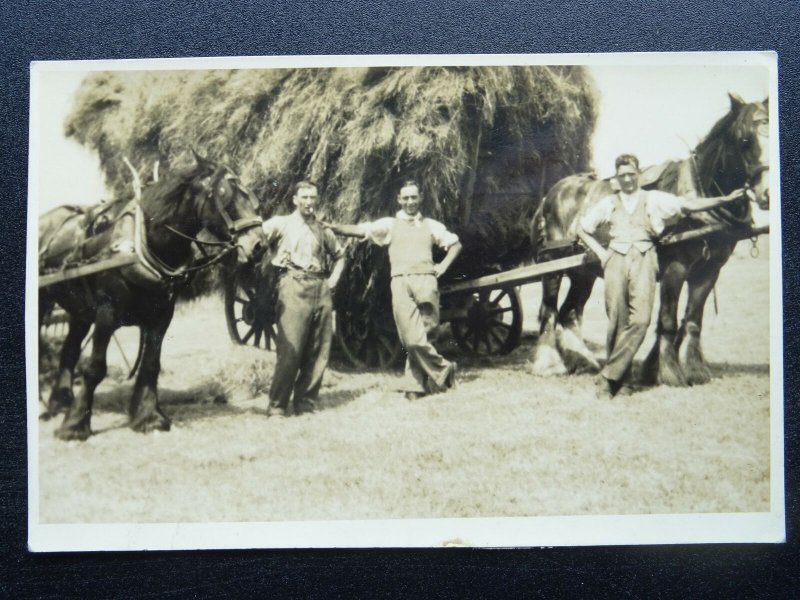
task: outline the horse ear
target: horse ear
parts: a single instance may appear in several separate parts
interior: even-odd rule
[[[735,110],[740,108],[747,103],[738,95],[730,92],[728,94],[730,99],[731,105],[731,110]]]
[[[195,160],[198,168],[205,169],[209,168],[210,164],[208,160],[199,154],[194,147],[190,148],[193,157]]]
[[[769,105],[769,97],[766,97],[763,102],[765,109],[768,109]]]

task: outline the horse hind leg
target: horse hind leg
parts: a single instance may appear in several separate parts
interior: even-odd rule
[[[681,342],[685,340],[685,350],[683,358],[683,369],[689,385],[698,385],[708,383],[714,376],[703,354],[701,344],[701,336],[705,303],[718,278],[721,266],[718,261],[704,263],[690,273],[688,280],[688,294],[687,303],[681,330],[684,335],[675,341],[678,348]]]
[[[677,319],[677,310],[680,293],[686,277],[687,267],[680,261],[671,261],[665,269],[661,282],[660,303],[655,343],[641,366],[639,376],[640,382],[645,385],[652,385],[661,384],[678,387],[683,387],[689,384],[679,362],[676,345],[676,340],[678,336]]]
[[[596,277],[590,273],[575,271],[570,273],[570,288],[559,312],[559,323],[561,327],[556,328],[556,338],[557,346],[569,373],[598,373],[601,367],[592,352],[586,345],[582,337],[581,325],[584,308],[590,296]]]
[[[73,402],[69,408],[62,424],[56,432],[58,438],[64,440],[84,440],[91,436],[91,416],[95,390],[97,386],[104,378],[107,372],[107,365],[106,358],[107,348],[114,330],[114,317],[113,308],[109,305],[104,305],[98,308],[92,342],[92,351],[88,367],[83,373],[78,393]]]
[[[162,343],[169,321],[168,321],[156,329],[144,329],[142,357],[130,405],[130,412],[131,418],[130,427],[135,431],[142,433],[158,430],[163,431],[170,431],[171,421],[162,411],[159,405],[157,386],[158,378],[161,368],[160,359]]]
[[[543,296],[540,311],[540,334],[535,347],[530,367],[531,373],[542,376],[548,376],[566,374],[567,369],[557,347],[556,336],[556,329],[558,318],[557,304],[558,300],[558,293],[561,281],[561,275],[545,276],[542,281]]]
[[[70,317],[67,335],[60,351],[58,368],[47,404],[47,408],[42,418],[47,420],[68,409],[74,404],[74,396],[72,388],[74,371],[81,355],[81,345],[91,326],[91,322],[74,317]]]

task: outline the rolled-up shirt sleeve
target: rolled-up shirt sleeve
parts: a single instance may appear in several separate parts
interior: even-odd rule
[[[325,242],[326,250],[333,261],[335,262],[343,256],[344,252],[343,248],[335,234],[330,229],[325,229],[323,234]]]
[[[448,250],[452,246],[460,240],[457,235],[451,232],[441,223],[432,219],[426,219],[434,241],[438,246],[444,250]]]
[[[647,208],[652,230],[657,235],[661,235],[666,226],[673,225],[689,212],[686,209],[687,199],[665,192],[658,190],[649,190],[647,198],[648,204]]]
[[[391,234],[394,222],[394,218],[390,217],[386,217],[370,222],[364,222],[356,225],[360,233],[367,239],[379,246],[387,246],[391,241]]]
[[[276,216],[262,222],[262,229],[265,235],[268,244],[272,244],[281,236],[286,217],[284,216]]]
[[[580,227],[589,234],[594,234],[597,229],[600,225],[609,221],[611,217],[614,207],[614,196],[606,196],[593,205],[587,208],[579,220]]]

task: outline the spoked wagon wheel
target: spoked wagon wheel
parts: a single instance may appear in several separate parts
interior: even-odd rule
[[[269,268],[265,274],[258,275],[261,269],[248,265],[236,270],[233,276],[226,282],[224,302],[227,325],[231,339],[238,344],[248,345],[267,350],[274,350],[277,336],[275,324],[274,289],[276,278]]]
[[[391,308],[390,273],[387,254],[384,250],[370,244],[353,244],[347,248],[345,266],[334,296],[335,323],[337,344],[345,359],[356,368],[367,368],[388,369],[398,364],[403,352],[397,333]]]
[[[483,290],[475,292],[468,298],[465,316],[452,320],[451,327],[455,339],[459,347],[470,354],[483,356],[508,354],[519,345],[522,329],[522,316],[521,302],[518,288],[513,286],[492,290]]]
[[[345,310],[336,311],[336,335],[338,344],[348,361],[353,365],[359,368],[390,368],[397,364],[402,353],[402,347],[399,340],[391,312],[382,312],[371,319],[365,317],[364,313]]]
[[[43,316],[40,325],[40,336],[46,338],[63,339],[67,335],[69,319],[68,315],[64,310],[59,307],[54,307]]]

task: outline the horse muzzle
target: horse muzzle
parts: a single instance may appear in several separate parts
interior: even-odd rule
[[[769,189],[770,171],[768,165],[761,165],[752,173],[746,187],[748,195],[752,201],[756,203],[761,210],[769,210]]]
[[[237,250],[237,263],[244,264],[252,260],[255,260],[262,255],[265,248],[263,231],[259,228],[252,228],[238,236],[235,243]]]
[[[757,197],[756,203],[761,210],[768,210],[770,206],[769,199],[769,189],[767,188],[764,192],[764,194]]]

